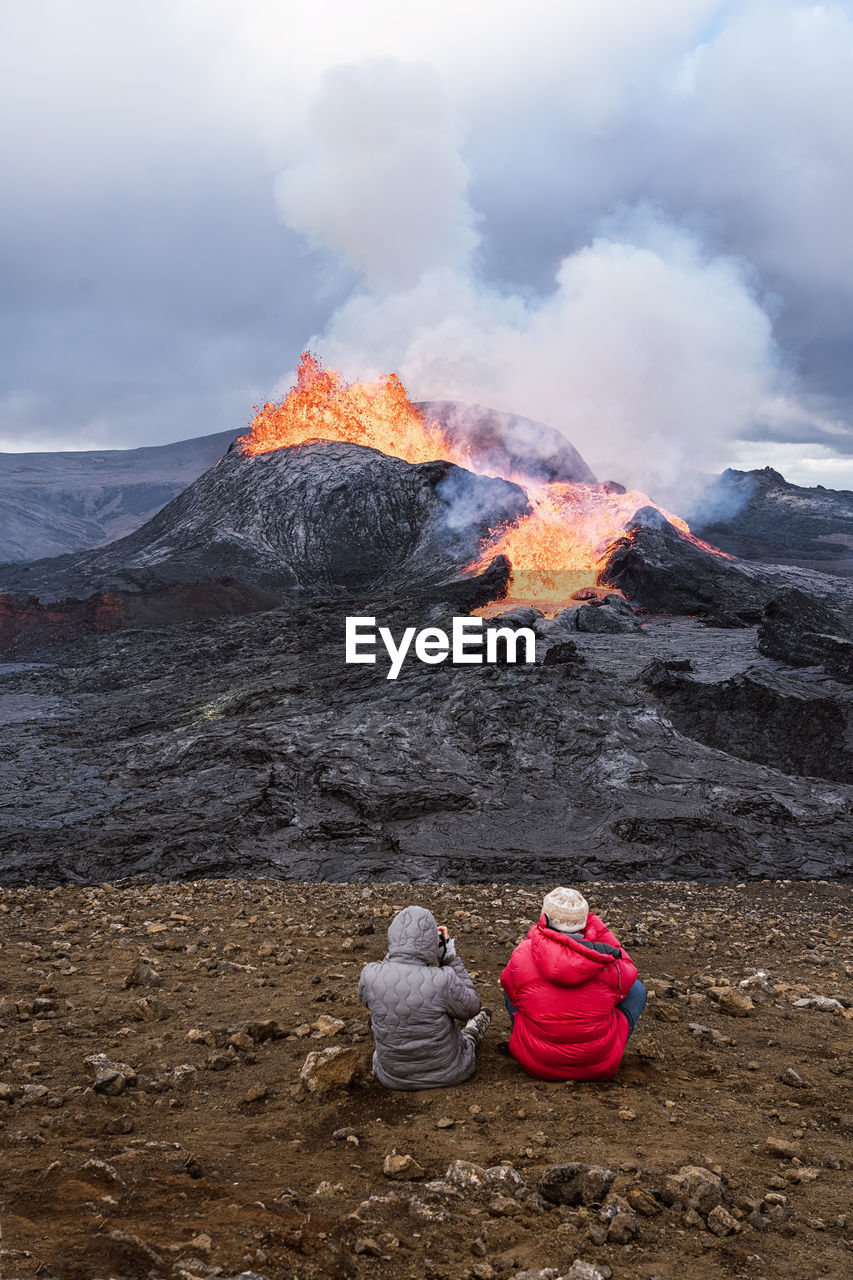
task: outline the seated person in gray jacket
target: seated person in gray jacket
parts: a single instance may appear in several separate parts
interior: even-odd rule
[[[476,1065],[476,1046],[491,1021],[491,1011],[481,1008],[481,1001],[445,927],[439,926],[431,912],[419,906],[408,906],[396,915],[388,930],[388,954],[382,961],[368,963],[362,971],[358,988],[359,999],[369,1008],[375,1045],[372,1068],[377,1079],[389,1089],[414,1090],[454,1085],[472,1076]],[[460,1031],[455,1020],[470,1019]]]

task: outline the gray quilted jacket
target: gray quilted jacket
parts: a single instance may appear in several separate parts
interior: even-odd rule
[[[439,935],[434,915],[422,907],[410,906],[397,913],[388,930],[388,954],[383,961],[365,965],[358,986],[359,999],[370,1009],[375,1046],[373,1073],[384,1086],[407,1091],[458,1084],[473,1074],[476,1063],[474,1046],[469,1037],[462,1036],[453,1019],[468,1019],[480,1011],[481,1002],[460,958],[454,956],[439,967]]]

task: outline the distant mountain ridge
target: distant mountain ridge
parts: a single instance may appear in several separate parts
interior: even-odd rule
[[[128,534],[145,523],[225,454],[238,432],[229,431],[163,445],[126,450],[71,451],[48,453],[0,453],[0,562],[29,561],[102,546]]]
[[[746,472],[728,469],[712,482],[701,498],[702,518],[690,521],[695,533],[729,553],[745,559],[775,562],[813,563],[829,572],[834,565],[853,560],[853,492],[827,489],[823,486],[807,487],[792,484],[771,467]]]

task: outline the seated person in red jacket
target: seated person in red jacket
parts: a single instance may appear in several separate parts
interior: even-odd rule
[[[512,1024],[509,1051],[531,1075],[548,1080],[605,1079],[615,1075],[630,1036],[646,1002],[646,990],[631,959],[596,914],[590,914],[585,898],[574,889],[559,887],[546,894],[540,919],[514,951],[500,978]]]

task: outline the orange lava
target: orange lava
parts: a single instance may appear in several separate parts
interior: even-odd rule
[[[430,421],[411,403],[399,378],[392,373],[370,384],[347,383],[337,371],[324,369],[316,356],[306,350],[299,359],[297,382],[283,401],[265,404],[252,421],[248,435],[240,437],[245,454],[254,455],[318,439],[356,443],[414,463],[445,459],[467,465],[467,455],[454,446],[440,425]]]
[[[550,617],[569,604],[575,591],[595,585],[599,562],[607,547],[624,532],[634,514],[642,507],[655,506],[681,533],[693,538],[685,521],[660,507],[641,491],[612,492],[608,486],[559,482],[535,484],[524,483],[533,512],[510,524],[491,531],[477,560],[467,568],[472,572],[481,571],[495,555],[504,554],[513,566],[506,597],[476,611],[486,617],[519,604],[532,605]]]
[[[502,477],[524,488],[533,511],[514,522],[491,530],[468,572],[481,572],[495,555],[506,554],[513,567],[506,597],[476,611],[486,617],[520,604],[530,604],[550,616],[569,604],[574,593],[595,583],[600,560],[608,546],[623,533],[638,508],[655,506],[680,533],[698,546],[717,555],[724,554],[693,537],[686,522],[657,505],[641,491],[613,492],[609,486],[560,482],[532,482],[524,476],[509,474]],[[454,442],[440,424],[429,420],[411,403],[399,378],[392,373],[372,383],[347,383],[337,371],[324,369],[318,358],[306,350],[299,359],[297,381],[283,401],[267,404],[255,414],[248,434],[239,438],[246,454],[255,455],[313,440],[341,441],[365,445],[414,464],[443,459],[473,470],[469,453]]]

